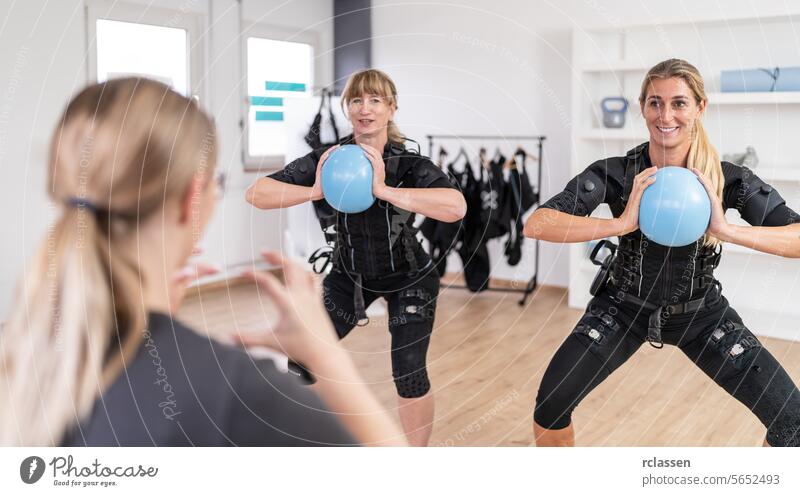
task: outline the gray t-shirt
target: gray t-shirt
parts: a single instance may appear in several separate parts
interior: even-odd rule
[[[96,402],[90,417],[65,436],[61,446],[295,446],[355,445],[355,441],[315,394],[296,377],[278,371],[271,360],[255,359],[239,348],[225,345],[198,334],[167,315],[151,313],[144,341],[135,357]]]

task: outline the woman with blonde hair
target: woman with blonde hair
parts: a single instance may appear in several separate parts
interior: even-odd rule
[[[52,136],[47,186],[51,199],[63,209],[25,274],[18,299],[0,337],[0,446],[284,445],[404,444],[404,436],[377,404],[338,345],[330,321],[318,300],[311,276],[291,264],[284,264],[285,286],[268,273],[249,274],[276,304],[279,316],[273,332],[248,336],[246,342],[276,347],[308,365],[320,378],[321,401],[293,376],[279,373],[271,361],[252,358],[241,348],[224,345],[195,332],[174,319],[189,279],[181,272],[213,213],[218,187],[215,180],[216,142],[214,124],[195,102],[152,80],[130,77],[92,85],[80,92],[68,105]],[[282,264],[280,256],[267,254],[268,262]],[[295,301],[304,300],[302,318]],[[331,355],[339,358],[335,368],[330,365]]]
[[[353,134],[344,138],[339,144],[354,143],[363,149],[373,168],[372,192],[376,200],[368,210],[357,214],[338,214],[332,222],[335,227],[335,249],[332,256],[333,269],[324,282],[325,303],[340,338],[344,338],[356,325],[364,325],[367,320],[365,310],[378,297],[386,298],[389,306],[389,328],[392,338],[391,352],[393,377],[398,395],[399,415],[411,445],[426,445],[431,433],[434,406],[426,365],[426,356],[433,325],[439,285],[438,275],[429,256],[416,238],[413,224],[415,212],[447,223],[459,220],[466,213],[466,204],[462,194],[451,185],[446,175],[427,158],[404,148],[405,139],[394,121],[397,104],[397,90],[391,79],[381,71],[371,69],[352,74],[342,94],[342,106],[353,127]],[[247,201],[261,209],[284,208],[310,201],[323,200],[320,177],[323,163],[337,146],[315,150],[287,165],[283,169],[257,181],[247,190]]]
[[[720,161],[700,122],[707,104],[703,81],[696,68],[684,60],[670,59],[651,67],[642,84],[639,101],[651,140],[629,151],[625,156],[598,160],[567,184],[566,188],[544,204],[526,221],[525,236],[561,243],[574,243],[619,236],[619,245],[605,281],[600,281],[583,317],[557,351],[542,378],[534,413],[534,430],[537,446],[563,446],[575,444],[571,414],[578,403],[647,342],[659,349],[665,344],[675,345],[721,387],[752,411],[767,428],[765,446],[800,446],[800,393],[788,374],[745,325],[721,293],[721,284],[712,276],[721,254],[720,242],[728,242],[783,257],[800,257],[800,228],[794,224],[798,215],[787,206],[777,191],[744,167]],[[638,213],[643,191],[654,182],[657,169],[669,165],[690,168],[706,189],[712,205],[711,221],[704,236],[690,245],[670,248],[647,239],[639,229]],[[724,211],[735,207],[751,226],[728,224]],[[609,204],[613,219],[587,217],[601,202]]]

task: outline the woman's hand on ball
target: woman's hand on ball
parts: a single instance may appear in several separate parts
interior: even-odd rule
[[[332,152],[339,148],[338,144],[331,147],[324,152],[320,158],[317,165],[314,185],[312,186],[311,199],[312,201],[324,199],[324,195],[322,187],[321,175],[321,171],[324,164]]]
[[[730,226],[726,219],[720,198],[717,195],[709,179],[697,168],[691,168],[691,171],[696,175],[708,194],[711,206],[711,215],[707,232],[711,236],[724,240],[727,231]]]
[[[656,179],[655,175],[658,169],[655,165],[644,170],[635,176],[632,190],[626,207],[622,215],[617,219],[619,223],[619,231],[618,235],[624,235],[634,231],[639,228],[639,213],[641,198],[645,189],[655,182]]]
[[[361,144],[361,146],[372,165],[373,171],[373,195],[378,198],[382,198],[383,193],[387,188],[385,181],[385,164],[382,157],[382,154],[375,148],[365,144]]]

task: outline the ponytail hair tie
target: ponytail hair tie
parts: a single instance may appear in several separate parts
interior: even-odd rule
[[[73,197],[69,197],[66,201],[67,205],[74,208],[83,208],[96,215],[98,211],[97,207],[86,199],[84,198]]]

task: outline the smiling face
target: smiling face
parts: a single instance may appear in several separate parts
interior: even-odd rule
[[[641,108],[644,117],[648,128],[651,143],[666,148],[673,148],[690,145],[695,121],[700,118],[705,108],[705,101],[698,104],[694,93],[682,78],[673,77],[664,79],[653,79],[648,86],[647,94]]]
[[[364,93],[350,99],[347,103],[348,117],[352,124],[355,136],[357,137],[365,135],[370,136],[380,136],[381,132],[386,137],[388,123],[393,119],[395,111],[394,105],[389,103],[388,99],[382,96],[370,93]]]

